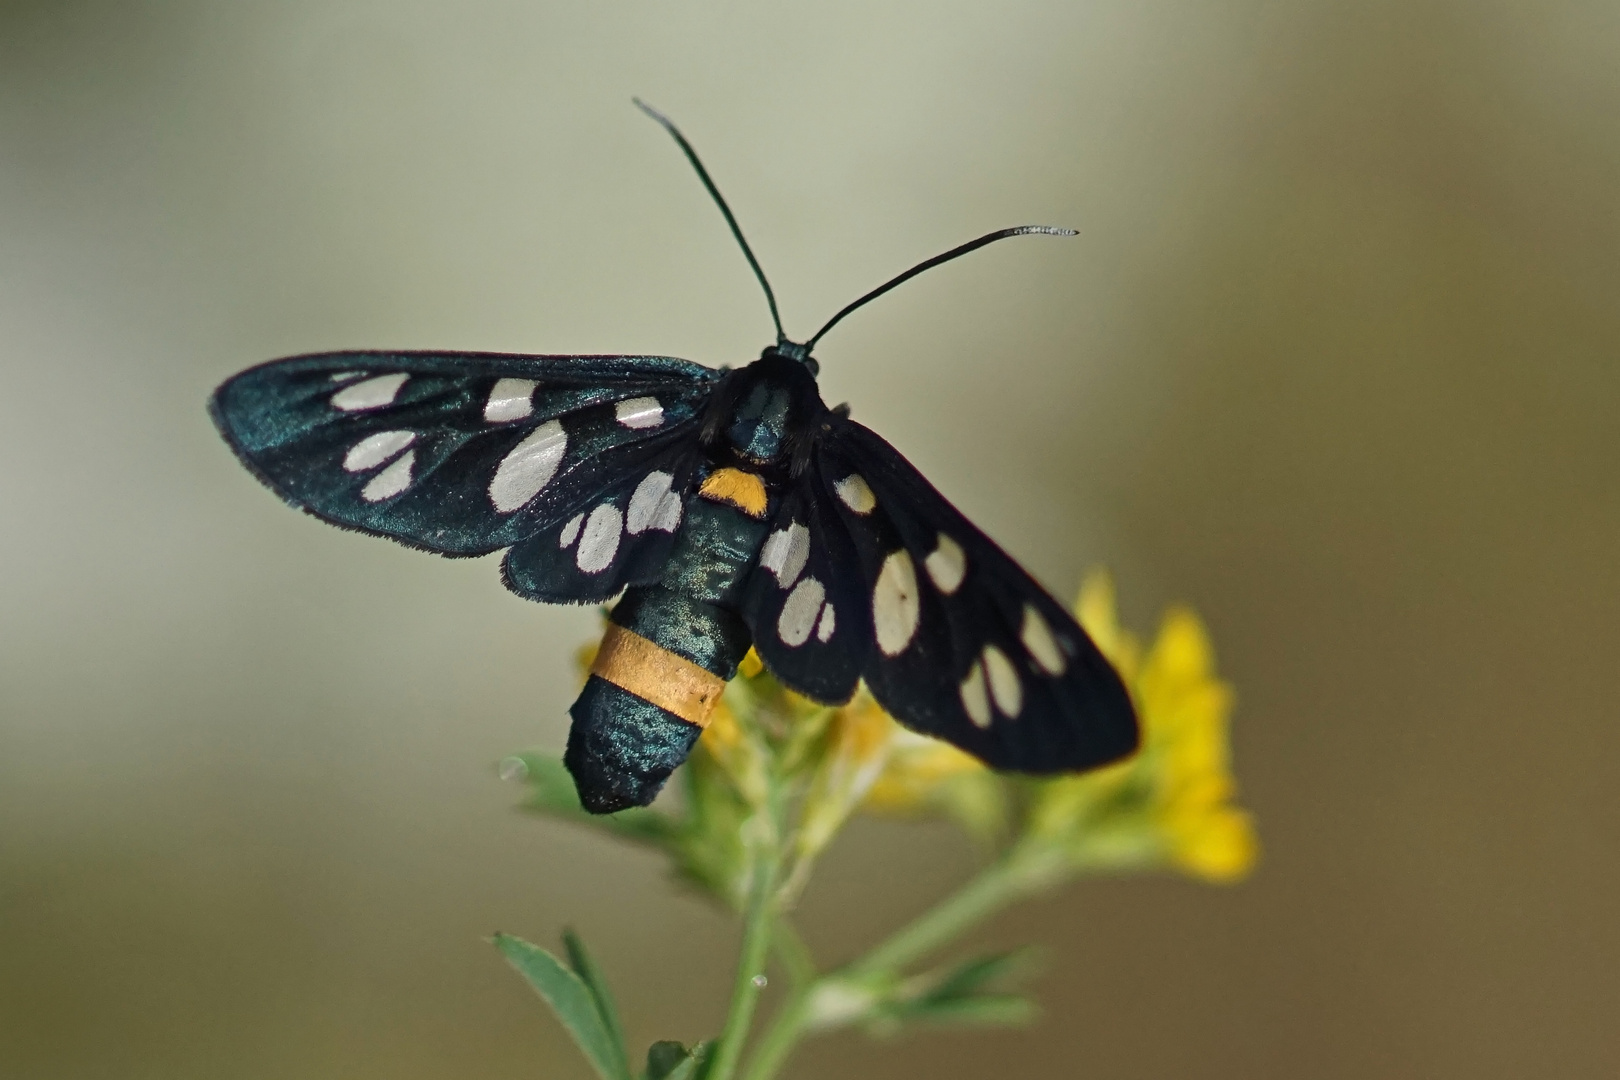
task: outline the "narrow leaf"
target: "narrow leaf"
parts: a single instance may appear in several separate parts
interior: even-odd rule
[[[662,1080],[693,1080],[698,1064],[697,1060],[689,1056],[677,1063],[668,1073],[664,1074]]]
[[[938,1002],[968,996],[990,983],[1031,967],[1031,951],[1025,949],[986,956],[965,962],[953,969],[930,988],[923,996],[926,1000]]]
[[[713,1041],[702,1041],[689,1048],[676,1041],[661,1041],[653,1043],[648,1051],[647,1064],[642,1080],[702,1080],[708,1068]]]
[[[648,1049],[645,1080],[688,1080],[694,1070],[695,1062],[689,1050],[677,1041],[660,1041],[652,1044]]]
[[[584,982],[549,952],[512,935],[497,933],[493,940],[511,965],[522,975],[550,1007],[602,1080],[631,1080],[621,1050],[617,1047],[603,1022],[594,998]]]
[[[586,949],[581,939],[571,929],[564,931],[563,938],[570,965],[592,996],[604,1028],[617,1053],[619,1069],[624,1073],[629,1073],[629,1061],[622,1027],[615,1004],[605,977]]]
[[[1035,1005],[1028,998],[1013,994],[992,994],[961,997],[940,1001],[919,1001],[908,1007],[903,1014],[903,1019],[910,1022],[937,1025],[1020,1026],[1031,1023],[1038,1013]]]

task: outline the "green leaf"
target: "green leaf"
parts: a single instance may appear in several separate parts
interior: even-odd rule
[[[1028,971],[1031,967],[1028,949],[973,959],[950,968],[873,987],[877,997],[868,1013],[855,1021],[877,1036],[892,1033],[907,1024],[1006,1026],[1027,1024],[1037,1015],[1032,1001],[1018,994],[989,991],[991,984]]]
[[[1024,949],[987,956],[964,962],[949,972],[921,996],[927,1001],[942,1002],[973,995],[981,987],[1010,975],[1028,970],[1031,966],[1032,952]]]
[[[706,1070],[712,1042],[700,1042],[689,1049],[680,1043],[672,1041],[656,1042],[649,1048],[644,1080],[700,1080]]]
[[[523,976],[550,1007],[602,1080],[631,1080],[624,1048],[615,1041],[603,1021],[595,998],[584,982],[549,952],[512,935],[497,933],[493,940],[511,965]]]
[[[682,1043],[671,1041],[660,1041],[652,1044],[648,1051],[645,1080],[688,1080],[695,1066],[692,1056]]]
[[[960,997],[936,1001],[924,1000],[911,1003],[895,1017],[908,1022],[940,1025],[1022,1026],[1032,1022],[1038,1013],[1034,1003],[1020,994],[986,994]]]
[[[624,1071],[628,1072],[628,1056],[625,1046],[625,1039],[615,1003],[604,975],[589,954],[580,938],[570,929],[564,929],[563,938],[570,966],[591,994],[604,1027],[610,1039],[617,1049]]]

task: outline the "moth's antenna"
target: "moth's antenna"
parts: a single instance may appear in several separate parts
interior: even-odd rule
[[[658,123],[674,138],[697,173],[706,189],[718,206],[764,290],[775,327],[779,344],[786,341],[773,291],[759,263],[746,240],[734,216],[691,145],[670,119],[638,98],[633,98],[633,104]]]
[[[1076,230],[1058,227],[1031,225],[1004,229],[993,232],[922,262],[844,307],[807,341],[804,347],[807,352],[835,325],[850,313],[924,271],[1002,239],[1023,235],[1077,236]]]

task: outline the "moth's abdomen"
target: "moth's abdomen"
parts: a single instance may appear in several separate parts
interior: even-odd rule
[[[573,722],[565,758],[585,808],[596,814],[650,803],[674,769],[686,759],[751,641],[738,615],[661,586],[630,589],[616,608],[586,686],[570,710]]]
[[[764,538],[765,526],[748,501],[729,489],[707,492],[693,501],[661,584],[628,589],[610,616],[610,625],[585,688],[570,710],[573,721],[565,759],[585,808],[595,814],[650,804],[672,772],[686,759],[752,640],[736,606],[736,596]]]

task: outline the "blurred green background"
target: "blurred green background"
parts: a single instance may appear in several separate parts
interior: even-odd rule
[[[736,943],[731,922],[668,884],[656,859],[520,813],[491,763],[515,747],[562,745],[575,646],[597,632],[595,613],[530,605],[502,592],[492,560],[450,562],[323,526],[284,507],[234,463],[202,408],[211,386],[251,362],[302,351],[364,346],[675,354],[713,365],[747,362],[770,338],[765,306],[720,220],[667,137],[628,105],[640,93],[682,122],[733,202],[801,337],[847,300],[915,261],[994,227],[1031,221],[1074,225],[1081,240],[1004,243],[910,285],[840,327],[819,349],[828,401],[847,401],[1060,595],[1096,562],[1115,568],[1128,621],[1149,631],[1166,601],[1188,600],[1206,616],[1239,699],[1235,764],[1267,848],[1253,880],[1226,891],[1170,879],[1088,883],[998,921],[978,943],[1046,943],[1045,1021],[1031,1031],[812,1044],[790,1076],[1191,1078],[1596,1077],[1618,1074],[1620,729],[1615,722],[1620,422],[1620,6],[1407,0],[921,3],[114,2],[0,3],[0,1076],[27,1078],[586,1078],[586,1068],[536,999],[481,938],[499,928],[547,942],[575,924],[617,983],[634,1041],[703,1038],[719,1026]],[[864,821],[846,837],[805,898],[803,926],[826,960],[846,958],[966,876],[974,852],[948,829]]]

